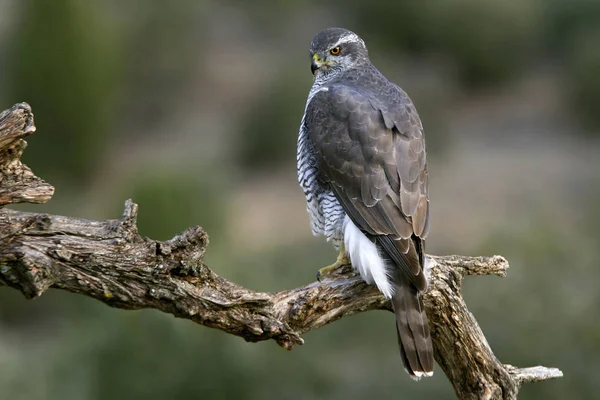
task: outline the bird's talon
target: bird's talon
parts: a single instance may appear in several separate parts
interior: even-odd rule
[[[338,256],[338,258],[335,263],[325,267],[321,268],[317,273],[317,279],[320,283],[322,278],[330,274],[337,269],[344,266],[345,265],[349,265],[350,261],[347,257],[343,256]]]

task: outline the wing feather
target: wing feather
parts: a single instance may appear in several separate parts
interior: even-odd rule
[[[424,239],[429,232],[429,203],[427,191],[427,174],[424,138],[420,121],[412,103],[406,94],[396,86],[384,95],[372,95],[365,91],[342,85],[334,85],[315,95],[307,109],[308,132],[318,155],[322,177],[329,184],[346,212],[355,224],[366,233],[377,237],[378,242],[390,257],[405,273],[418,290],[424,290],[426,284],[417,252],[422,250],[422,245],[411,242]]]

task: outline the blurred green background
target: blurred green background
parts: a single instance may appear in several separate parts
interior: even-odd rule
[[[600,393],[600,267],[600,211],[600,2],[596,0],[281,1],[0,0],[0,110],[24,100],[33,106],[37,128],[23,159],[37,174],[57,186],[52,202],[23,209],[96,219],[117,218],[129,196],[140,205],[140,234],[166,240],[194,223],[204,226],[212,237],[206,261],[219,275],[256,290],[275,291],[312,282],[318,268],[331,262],[336,255],[331,245],[311,236],[303,196],[296,182],[295,159],[297,131],[311,80],[307,47],[315,33],[328,26],[342,26],[358,32],[366,41],[375,65],[411,95],[422,117],[428,139],[432,225],[427,251],[433,254],[503,255],[512,263],[508,278],[468,277],[463,293],[500,361],[520,366],[546,365],[562,368],[565,378],[523,387],[522,399],[591,399]],[[432,379],[413,383],[402,370],[391,313],[370,312],[345,319],[305,335],[306,345],[286,353],[273,342],[255,344],[154,311],[120,311],[84,297],[53,290],[30,302],[12,289],[0,288],[0,399],[305,399],[454,398],[453,390],[440,369]]]

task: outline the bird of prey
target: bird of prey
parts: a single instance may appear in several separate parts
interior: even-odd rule
[[[305,194],[313,234],[326,236],[340,252],[336,262],[320,270],[318,276],[326,275],[341,265],[351,263],[365,281],[376,286],[391,302],[396,318],[396,325],[402,361],[408,374],[415,379],[433,374],[433,351],[427,319],[419,296],[427,289],[428,284],[423,241],[429,232],[429,207],[425,142],[421,121],[412,102],[402,89],[385,78],[370,61],[364,41],[353,32],[340,28],[329,28],[316,35],[310,46],[311,68],[315,81],[309,93],[299,132],[297,155],[298,180]]]

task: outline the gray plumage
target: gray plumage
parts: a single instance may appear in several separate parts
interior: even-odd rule
[[[382,275],[387,283],[376,277],[377,261],[370,265],[355,265],[361,262],[358,255],[363,249],[347,249],[352,261],[366,281],[377,285],[391,300],[396,316],[396,323],[402,359],[408,373],[414,377],[429,376],[433,370],[433,352],[427,319],[418,295],[428,288],[425,273],[424,240],[429,230],[429,201],[427,191],[427,171],[425,143],[421,122],[413,104],[405,92],[385,78],[370,62],[365,44],[356,34],[342,28],[330,28],[319,33],[312,41],[310,50],[315,81],[309,94],[298,137],[298,178],[305,195],[313,234],[323,234],[338,248],[345,239],[346,224],[354,224],[375,246],[384,266]],[[387,290],[388,283],[393,290]]]

